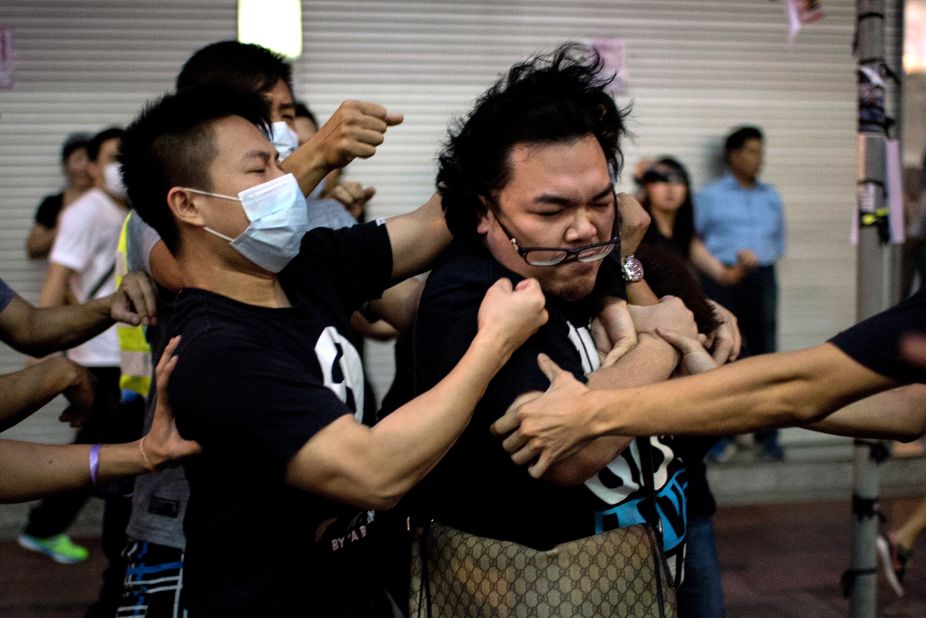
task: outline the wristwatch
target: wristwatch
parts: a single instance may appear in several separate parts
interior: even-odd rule
[[[625,282],[632,283],[641,281],[644,277],[644,271],[642,263],[637,258],[632,255],[624,257],[621,263],[622,276]]]

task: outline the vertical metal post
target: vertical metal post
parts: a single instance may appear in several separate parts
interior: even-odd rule
[[[863,94],[862,79],[860,75],[859,102],[859,127],[858,204],[860,224],[857,253],[857,318],[861,320],[880,312],[896,302],[896,283],[891,249],[884,234],[887,225],[885,191],[887,184],[885,95],[881,90],[880,105],[873,104],[872,89]],[[873,618],[876,612],[877,573],[875,547],[878,529],[877,504],[879,493],[879,462],[885,449],[883,443],[856,441],[854,451],[854,469],[851,566],[846,575],[846,589],[850,596],[850,615],[854,618]],[[860,70],[867,68],[879,75],[884,64],[884,0],[857,0],[858,32],[857,49]]]

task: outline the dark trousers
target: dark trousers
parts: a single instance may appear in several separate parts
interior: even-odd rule
[[[90,419],[78,430],[74,444],[116,443],[136,440],[141,436],[144,407],[142,399],[120,405],[119,369],[114,367],[87,368],[96,380],[94,408]],[[109,562],[104,572],[99,600],[88,610],[87,616],[113,616],[120,599],[126,564],[121,554],[126,542],[125,531],[131,511],[131,498],[120,494],[118,487],[105,495],[101,540],[103,551]],[[91,494],[90,489],[48,497],[31,510],[24,533],[43,538],[66,532]]]
[[[777,324],[778,288],[775,267],[772,265],[760,267],[742,279],[737,285],[728,287],[720,285],[706,278],[704,280],[704,289],[707,296],[727,308],[737,317],[738,324],[749,356],[775,352],[777,348]],[[765,430],[756,433],[756,439],[760,441],[776,437],[778,430]]]

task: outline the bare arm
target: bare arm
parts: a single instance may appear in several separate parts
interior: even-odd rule
[[[14,502],[35,499],[52,493],[68,491],[90,486],[89,447],[84,445],[46,445],[0,439],[0,502]],[[97,480],[101,482],[160,469],[200,450],[196,443],[182,439],[177,431],[172,414],[166,403],[165,391],[176,360],[171,356],[180,338],[176,338],[168,344],[157,369],[159,398],[151,428],[145,437],[135,443],[104,445],[99,452],[99,474]],[[37,369],[55,361],[48,361],[33,368]]]
[[[871,396],[852,403],[836,411],[819,421],[804,426],[808,429],[821,432],[852,437],[862,437],[909,441],[922,437],[926,432],[926,385],[918,384],[911,384]]]
[[[831,344],[826,343],[806,350],[754,357],[696,376],[677,379],[664,384],[613,391],[590,391],[546,358],[541,365],[555,380],[554,387],[542,396],[507,414],[492,427],[500,434],[512,433],[503,444],[517,462],[524,463],[540,455],[540,461],[530,468],[532,474],[541,474],[550,463],[570,453],[589,439],[602,435],[658,435],[671,434],[724,435],[751,432],[759,429],[816,422],[835,410],[863,397],[894,387],[897,383],[862,366]]]
[[[643,333],[638,344],[611,366],[588,374],[588,388],[595,390],[623,388],[661,382],[667,379],[675,367],[677,356],[670,346],[657,337]],[[630,444],[633,438],[622,436],[602,436],[591,441],[574,454],[552,465],[544,478],[557,484],[572,485],[580,484],[602,469]]]
[[[385,291],[381,298],[371,302],[371,311],[398,331],[410,335],[416,319],[418,306],[424,286],[423,281],[412,277],[393,286]]]
[[[80,305],[50,306],[36,308],[18,296],[14,297],[0,313],[0,339],[21,352],[36,356],[42,356],[56,350],[72,347],[89,339],[103,331],[118,320],[131,324],[152,324],[156,322],[156,296],[147,276],[141,273],[128,273],[116,293]],[[43,299],[50,299],[57,282],[50,285],[52,263],[49,270],[50,275],[43,290]],[[50,295],[46,298],[46,288]]]
[[[72,269],[54,262],[50,262],[47,269],[46,278],[41,291],[38,305],[41,307],[52,307],[64,305],[68,289],[68,280],[75,273]]]
[[[653,332],[657,327],[678,329],[696,337],[697,330],[691,313],[678,298],[668,296],[655,305],[644,307],[630,307],[633,323],[639,332],[637,345],[621,357],[617,362],[588,374],[588,389],[596,390],[624,388],[662,382],[669,378],[676,366],[679,356],[673,347]],[[572,485],[582,483],[615,458],[630,442],[632,438],[614,435],[594,439],[574,454],[553,465],[545,478],[559,484]]]
[[[49,254],[57,232],[57,228],[49,228],[42,224],[37,222],[33,224],[26,242],[26,251],[29,258],[35,259],[45,257]]]
[[[502,279],[490,288],[480,309],[479,331],[458,365],[435,387],[403,406],[372,428],[361,425],[350,415],[343,416],[320,431],[307,442],[288,465],[285,480],[292,486],[337,500],[367,508],[388,508],[431,470],[452,445],[464,428],[489,382],[523,341],[546,321],[543,295],[536,280],[523,280],[513,291],[509,281]]]
[[[393,279],[404,279],[424,271],[449,244],[452,238],[446,224],[441,206],[441,199],[436,191],[426,203],[414,211],[388,219],[386,224],[388,229],[393,257]]]
[[[93,398],[92,379],[85,369],[62,357],[55,357],[14,373],[0,376],[0,393],[4,393],[0,400],[0,431],[8,429],[36,411],[60,393],[65,392],[74,403],[83,409],[89,409]]]
[[[320,128],[318,132],[283,161],[281,165],[283,170],[294,174],[304,194],[308,195],[331,171],[345,166],[355,158],[368,158],[374,155],[377,147],[383,142],[387,128],[401,123],[403,118],[400,114],[388,113],[385,108],[374,103],[355,101],[345,101]]]
[[[748,260],[741,260],[734,266],[729,266],[723,263],[710,253],[702,241],[698,238],[694,238],[691,243],[689,257],[697,270],[719,284],[725,286],[732,286],[739,282],[755,265]]]

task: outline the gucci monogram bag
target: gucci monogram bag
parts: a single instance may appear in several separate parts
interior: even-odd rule
[[[475,536],[433,522],[424,530],[420,530],[413,546],[410,600],[410,616],[436,618],[539,618],[644,617],[662,618],[675,616],[675,597],[670,578],[652,529],[645,525],[619,528],[559,545],[550,550],[540,551],[515,543]]]

